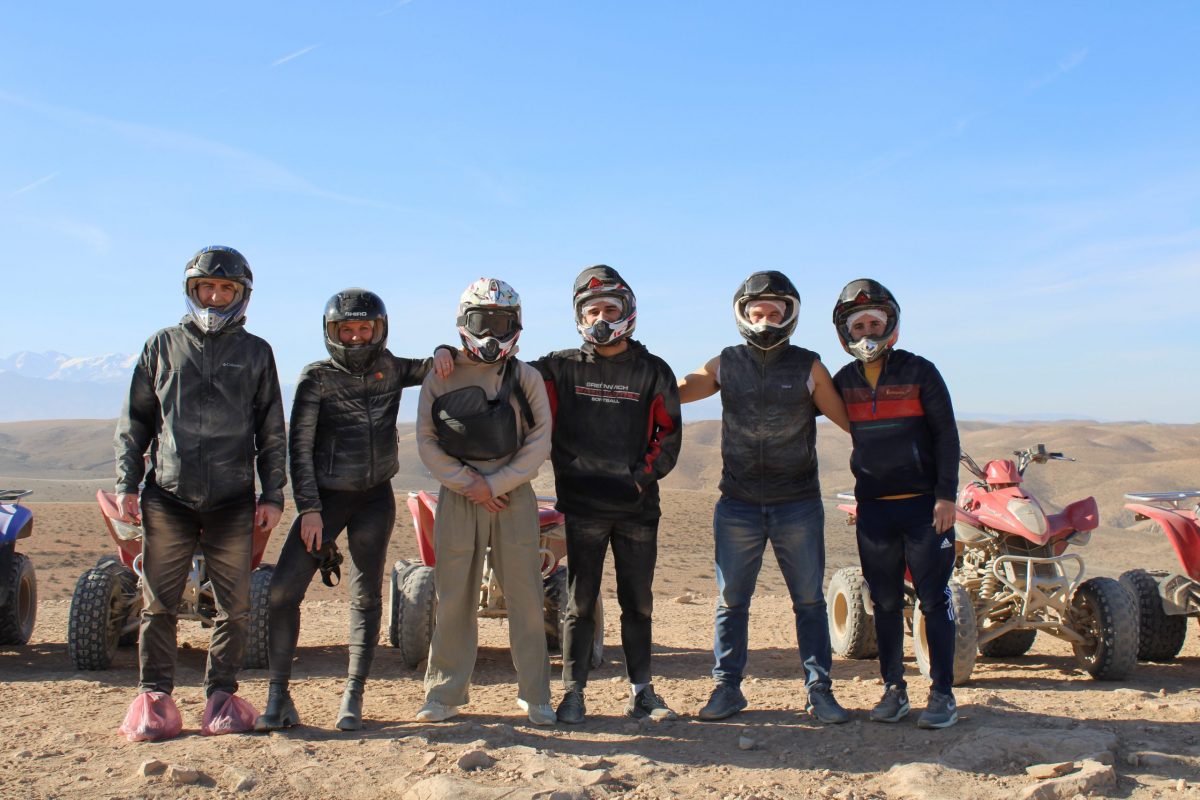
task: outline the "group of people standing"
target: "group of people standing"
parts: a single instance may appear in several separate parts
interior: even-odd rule
[[[386,550],[395,519],[396,421],[402,388],[421,386],[416,428],[420,460],[441,485],[434,526],[436,613],[418,721],[441,722],[466,705],[476,656],[478,594],[486,552],[505,594],[519,705],[534,725],[582,724],[603,564],[612,548],[632,717],[666,720],[677,716],[651,684],[652,609],[660,507],[658,483],[677,462],[683,434],[679,405],[721,393],[723,471],[713,524],[718,592],[712,694],[697,717],[723,720],[748,706],[740,687],[747,661],[749,609],[767,542],[771,543],[792,599],[809,714],[827,724],[850,719],[832,693],[832,659],[824,595],[824,514],[817,472],[816,417],[821,413],[852,436],[860,556],[872,599],[885,692],[870,718],[895,723],[910,712],[902,666],[903,580],[908,569],[927,620],[933,686],[919,725],[939,729],[957,721],[952,686],[954,623],[946,586],[954,563],[953,527],[959,444],[949,394],[937,370],[926,360],[896,348],[900,308],[891,293],[874,279],[848,283],[834,307],[833,324],[852,361],[832,377],[815,352],[790,344],[802,303],[793,283],[779,271],[753,273],[734,293],[734,317],[745,343],[727,349],[682,379],[634,338],[637,298],[617,270],[599,264],[578,274],[572,299],[581,345],[526,363],[516,357],[522,324],[520,297],[504,280],[481,277],[462,293],[455,318],[461,346],[439,345],[432,358],[401,358],[387,350],[388,318],[382,298],[364,289],[346,289],[328,300],[322,322],[328,358],[304,367],[296,392],[288,437],[271,348],[243,328],[253,279],[245,257],[230,247],[206,247],[184,268],[187,317],[150,337],[137,363],[116,437],[119,507],[126,519],[143,524],[144,607],[139,644],[140,690],[122,728],[131,739],[156,739],[179,733],[173,700],[176,614],[193,551],[199,547],[206,558],[218,609],[205,677],[204,733],[283,729],[301,722],[288,687],[300,626],[300,604],[314,575],[340,559],[335,540],[345,531],[349,556],[350,624],[348,677],[335,724],[341,731],[361,728],[364,691],[380,629]],[[261,716],[235,692],[248,626],[252,530],[274,528],[282,513],[286,452],[296,512],[270,584],[268,699]],[[554,706],[544,627],[537,500],[530,484],[549,457],[567,545],[568,603],[563,630],[562,697]]]

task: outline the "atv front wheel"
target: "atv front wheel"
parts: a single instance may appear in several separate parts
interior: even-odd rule
[[[393,589],[393,613],[396,619],[396,642],[402,661],[412,669],[427,658],[434,628],[437,600],[434,583],[434,569],[420,564],[404,574],[402,583]]]
[[[121,636],[121,632],[129,615],[129,602],[120,574],[107,563],[88,570],[78,580],[73,593],[68,622],[67,641],[68,655],[77,670],[106,670],[112,665]]]
[[[830,581],[827,593],[828,624],[833,653],[841,657],[851,659],[865,659],[874,658],[878,652],[873,616],[867,612],[868,590],[860,568],[846,567],[836,571]]]
[[[0,644],[9,645],[26,645],[31,637],[37,614],[37,586],[36,573],[30,559],[22,553],[13,552],[8,575],[4,577],[10,588],[9,599],[6,604],[0,607]]]
[[[1143,569],[1133,569],[1120,575],[1120,583],[1135,600],[1138,616],[1139,641],[1137,657],[1139,661],[1169,661],[1175,658],[1183,647],[1187,630],[1187,617],[1183,615],[1169,615],[1164,612],[1157,579]]]
[[[950,608],[954,618],[955,628],[953,671],[953,686],[959,686],[968,682],[974,667],[977,653],[977,637],[976,618],[970,595],[966,588],[952,579],[947,586],[950,596]],[[922,675],[930,678],[931,657],[927,635],[926,618],[920,603],[916,603],[913,614],[913,638],[916,661]]]
[[[252,572],[250,592],[250,613],[243,662],[243,669],[267,669],[269,661],[269,641],[270,585],[273,574],[274,566],[269,564],[261,564]]]
[[[1098,680],[1119,680],[1129,675],[1136,666],[1139,640],[1137,611],[1133,597],[1113,578],[1097,577],[1088,580],[1079,586],[1071,600],[1073,629],[1087,640],[1083,643],[1073,645],[1076,658],[1081,667]]]
[[[568,591],[567,568],[559,565],[544,581],[544,622],[548,654],[561,653],[563,645],[563,634],[569,596]]]

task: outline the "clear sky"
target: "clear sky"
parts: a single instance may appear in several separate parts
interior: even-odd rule
[[[944,372],[960,413],[1069,413],[1112,419],[1200,422],[1200,335],[1200,7],[1193,3],[1059,3],[539,2],[382,1],[337,3],[17,3],[7,5],[0,33],[0,231],[4,293],[0,353],[53,349],[77,356],[136,352],[149,334],[182,316],[182,265],[203,244],[228,244],[246,253],[257,276],[248,328],[272,342],[285,383],[323,353],[319,318],[325,298],[344,286],[363,285],[380,293],[390,308],[393,352],[415,356],[456,338],[452,321],[459,292],[477,276],[496,276],[512,283],[525,299],[524,356],[575,345],[570,286],[578,269],[600,261],[618,267],[639,295],[638,337],[683,373],[739,340],[731,317],[732,292],[752,270],[781,269],[798,284],[804,304],[795,342],[818,351],[833,370],[846,361],[830,323],[831,306],[845,281],[867,275],[888,284],[903,305],[900,345],[930,357]]]

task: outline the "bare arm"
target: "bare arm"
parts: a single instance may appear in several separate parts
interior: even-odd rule
[[[813,398],[818,410],[841,429],[849,433],[849,422],[847,413],[844,403],[825,366],[818,360],[813,363],[811,374],[813,381]]]
[[[679,394],[680,404],[698,401],[714,395],[720,388],[717,378],[720,356],[715,356],[704,365],[698,369],[678,380]]]

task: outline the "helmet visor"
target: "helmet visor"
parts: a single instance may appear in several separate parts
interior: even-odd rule
[[[516,314],[509,310],[485,308],[473,308],[468,310],[458,319],[458,325],[464,328],[473,335],[478,337],[492,336],[503,340],[515,334],[521,327]]]

